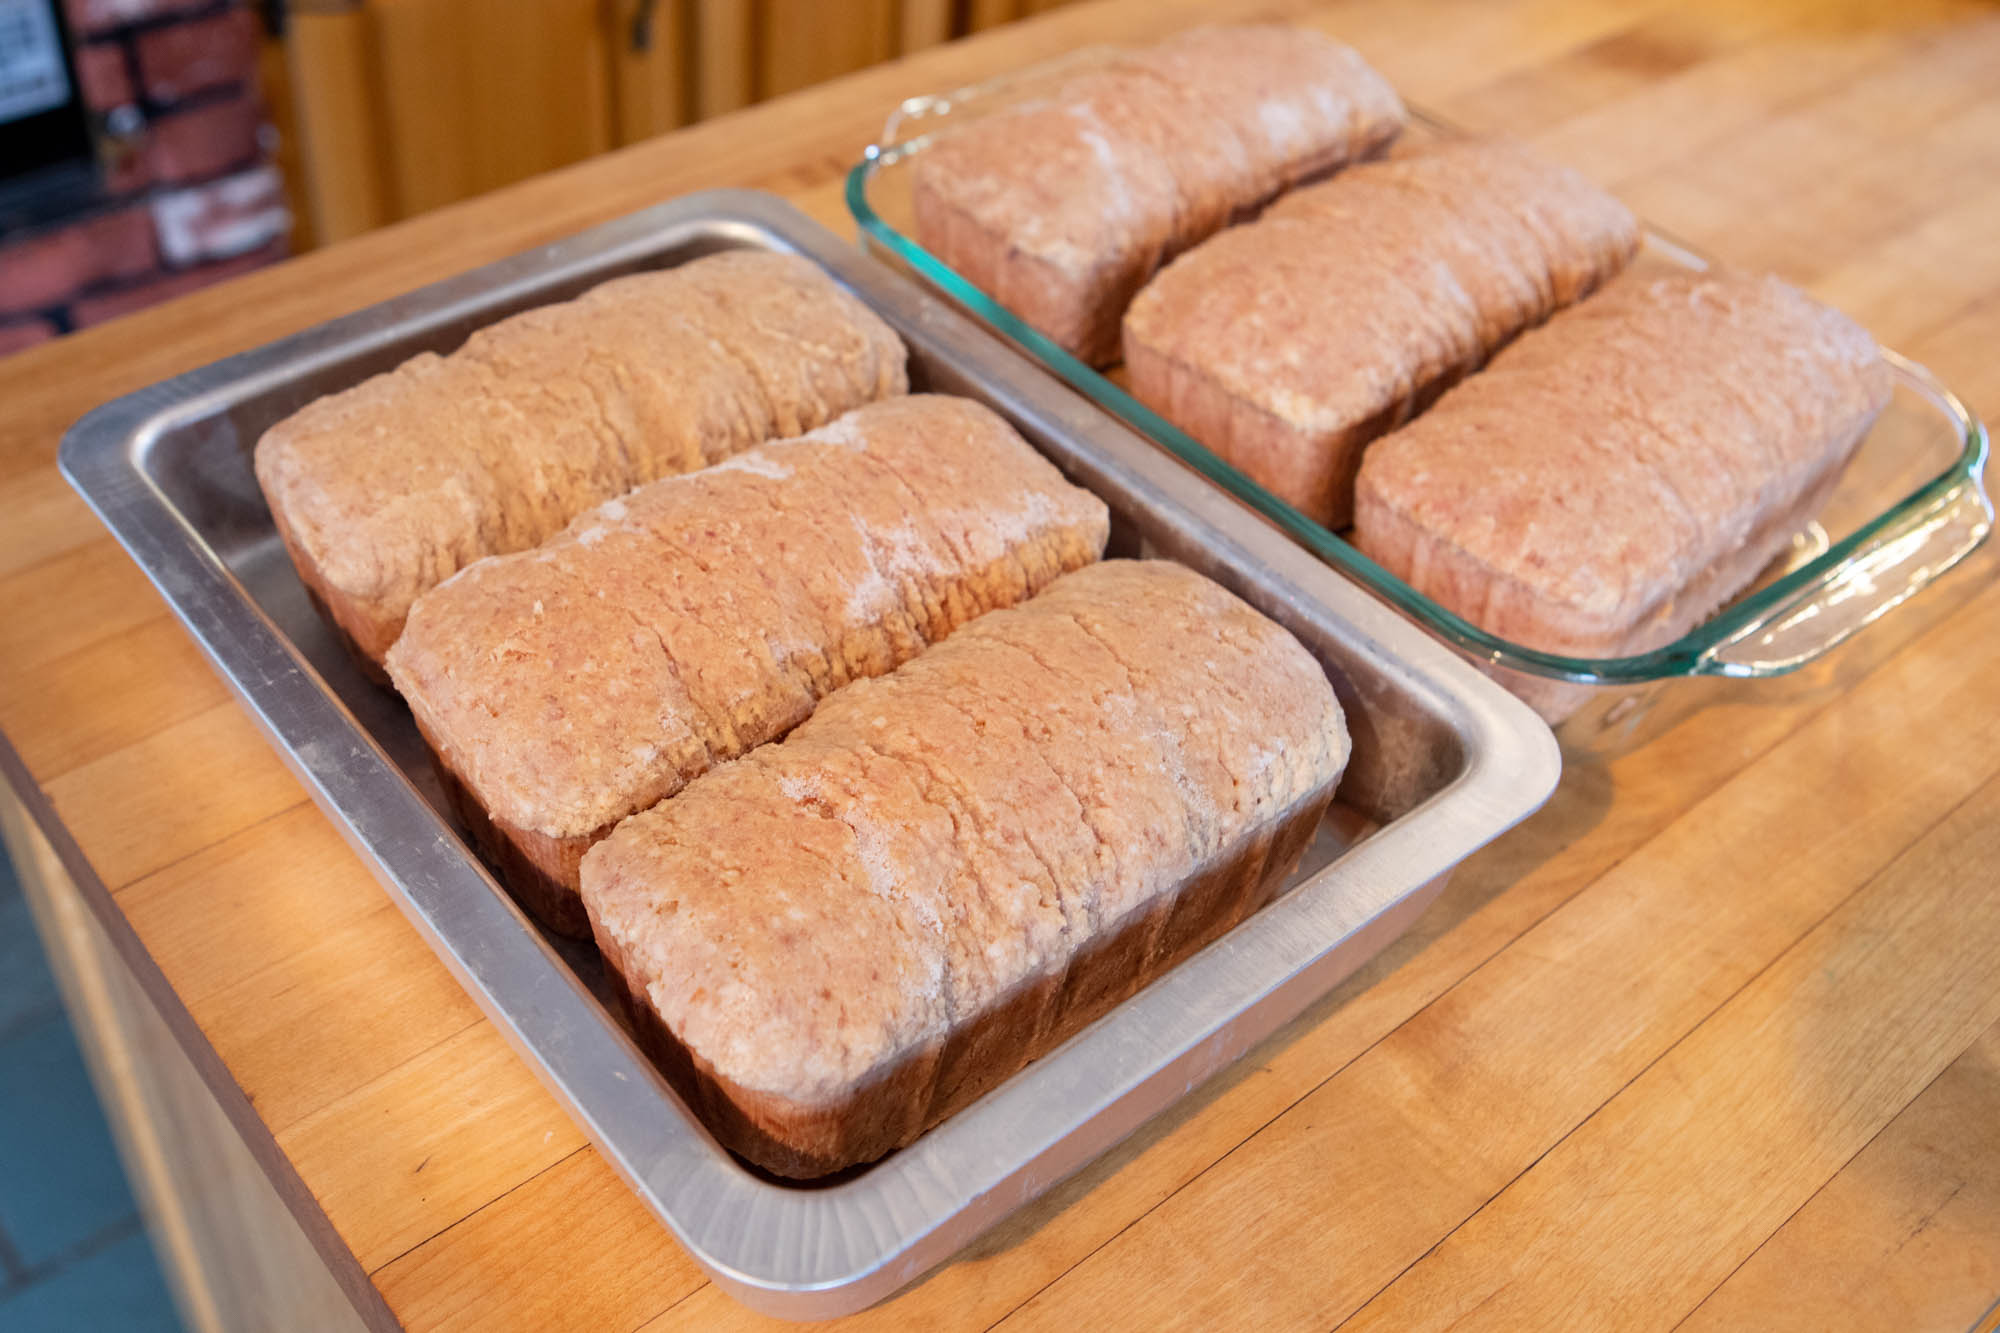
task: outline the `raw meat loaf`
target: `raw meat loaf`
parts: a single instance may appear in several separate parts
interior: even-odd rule
[[[461,813],[519,899],[558,932],[588,933],[576,891],[578,859],[621,818],[659,802],[709,767],[786,733],[847,681],[887,672],[975,616],[1016,602],[1102,554],[1109,523],[1103,502],[1067,482],[999,416],[969,400],[926,395],[892,399],[860,408],[812,434],[751,449],[703,472],[665,479],[592,511],[538,550],[480,561],[418,600],[387,664],[432,748]]]
[[[647,1046],[724,1144],[775,1173],[810,1177],[881,1156],[961,1108],[1266,901],[1308,843],[1348,758],[1345,722],[1321,667],[1294,638],[1218,586],[1176,564],[1116,560],[1069,575],[1023,606],[984,617],[890,675],[841,690],[789,738],[696,780],[680,797],[626,821],[585,858],[583,891],[600,948]]]
[[[1871,337],[1851,321],[1773,277],[1721,272],[1647,279],[1634,274],[1519,340],[1484,371],[1451,390],[1419,421],[1373,446],[1361,466],[1354,537],[1361,549],[1423,593],[1489,631],[1531,647],[1573,655],[1614,657],[1662,646],[1704,619],[1784,549],[1793,533],[1823,503],[1851,452],[1889,399],[1890,377]],[[1575,707],[1578,690],[1521,678],[1519,691],[1554,721]]]
[[[264,433],[255,451],[255,470],[281,535],[304,583],[367,662],[380,663],[415,597],[482,556],[531,548],[592,506],[662,476],[698,469],[766,439],[803,432],[863,403],[906,390],[905,351],[894,332],[811,263],[797,256],[738,250],[606,283],[569,302],[529,310],[476,332],[452,355],[421,354],[390,372],[314,402]]]
[[[1025,101],[948,133],[913,159],[912,189],[918,240],[955,270],[1070,352],[1096,365],[1116,359],[1119,315],[1160,263],[1301,182],[1379,150],[1401,130],[1405,112],[1393,89],[1352,50],[1312,31],[1274,24],[1193,29],[1150,48],[1123,51],[1069,79],[1051,97]]]
[[[1577,174],[1501,140],[1452,140],[1357,168],[1278,201],[1257,223],[1221,234],[1167,267],[1134,301],[1124,323],[1124,354],[1135,396],[1307,515],[1334,528],[1348,525],[1354,474],[1364,444],[1402,422],[1518,332],[1581,297],[1620,270],[1637,249],[1640,231],[1631,212]]]

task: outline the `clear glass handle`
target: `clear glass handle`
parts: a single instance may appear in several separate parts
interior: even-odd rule
[[[1705,653],[1697,667],[1699,673],[1729,676],[1766,676],[1790,671],[1823,654],[1918,591],[1963,559],[1991,533],[1995,510],[1975,470],[1927,504],[1899,516],[1859,552]]]

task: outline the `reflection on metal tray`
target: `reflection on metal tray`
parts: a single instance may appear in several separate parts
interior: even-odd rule
[[[750,1305],[786,1316],[825,1316],[856,1309],[893,1291],[1121,1138],[1301,1010],[1398,934],[1433,896],[1452,865],[1540,805],[1559,776],[1553,739],[1528,710],[1342,578],[951,309],[765,195],[721,191],[660,206],[154,386],[92,412],[64,440],[61,466],[161,591],[326,811],[432,946],[645,1201],[720,1284]],[[449,350],[479,325],[620,275],[743,245],[799,252],[819,263],[883,316],[909,344],[913,385],[986,401],[1114,513],[1113,552],[1166,554],[1216,578],[1295,631],[1324,665],[1350,715],[1356,751],[1339,803],[1280,899],[914,1145],[826,1186],[793,1186],[758,1175],[719,1148],[683,1108],[604,1004],[590,951],[544,938],[497,887],[449,823],[413,723],[393,694],[364,680],[312,609],[280,546],[248,463],[262,430],[305,403],[426,350]]]
[[[1993,505],[1983,489],[1988,433],[1960,401],[1921,366],[1885,348],[1894,383],[1893,400],[1857,451],[1814,525],[1820,545],[1808,558],[1783,560],[1715,616],[1665,646],[1621,658],[1581,658],[1540,651],[1481,630],[1416,590],[1134,399],[1117,380],[1082,363],[971,284],[916,240],[908,176],[911,162],[936,138],[984,115],[1052,92],[1064,79],[1110,55],[1110,48],[1087,48],[991,82],[906,101],[889,117],[883,138],[848,175],[847,202],[870,248],[949,296],[1042,361],[1053,373],[1291,534],[1294,539],[1505,680],[1514,680],[1533,696],[1567,699],[1609,691],[1565,690],[1553,680],[1589,687],[1624,687],[1693,676],[1763,677],[1786,673],[1818,657],[1917,592],[1976,548],[1992,530]],[[1708,267],[1705,257],[1650,228],[1636,267],[1658,271]],[[1463,133],[1430,114],[1412,109],[1413,136]],[[1632,704],[1627,690],[1604,701],[1613,708]]]

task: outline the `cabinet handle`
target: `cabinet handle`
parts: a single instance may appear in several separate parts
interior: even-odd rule
[[[630,25],[630,48],[635,53],[645,53],[650,49],[653,37],[653,29],[658,0],[639,0]]]

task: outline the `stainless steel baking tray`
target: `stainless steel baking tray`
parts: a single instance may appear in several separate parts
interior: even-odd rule
[[[1289,1019],[1396,936],[1434,896],[1451,866],[1536,808],[1554,787],[1560,765],[1551,735],[1529,710],[1228,497],[1177,465],[942,301],[850,249],[778,200],[751,192],[712,192],[655,207],[137,392],[90,413],[64,439],[60,466],[159,589],[324,809],[436,951],[626,1179],[719,1284],[756,1309],[796,1317],[842,1314],[884,1297],[1123,1137]],[[499,888],[450,823],[413,723],[394,695],[364,680],[312,609],[280,545],[250,469],[250,449],[264,428],[307,402],[426,350],[446,350],[505,313],[571,296],[602,280],[732,247],[797,251],[817,262],[881,314],[908,342],[915,385],[979,398],[1001,412],[1073,479],[1104,497],[1115,516],[1113,551],[1163,553],[1211,575],[1293,629],[1324,664],[1351,716],[1356,751],[1340,800],[1286,891],[1268,907],[914,1145],[832,1184],[805,1188],[761,1176],[718,1147],[640,1054],[603,1000],[594,956],[541,935]]]

